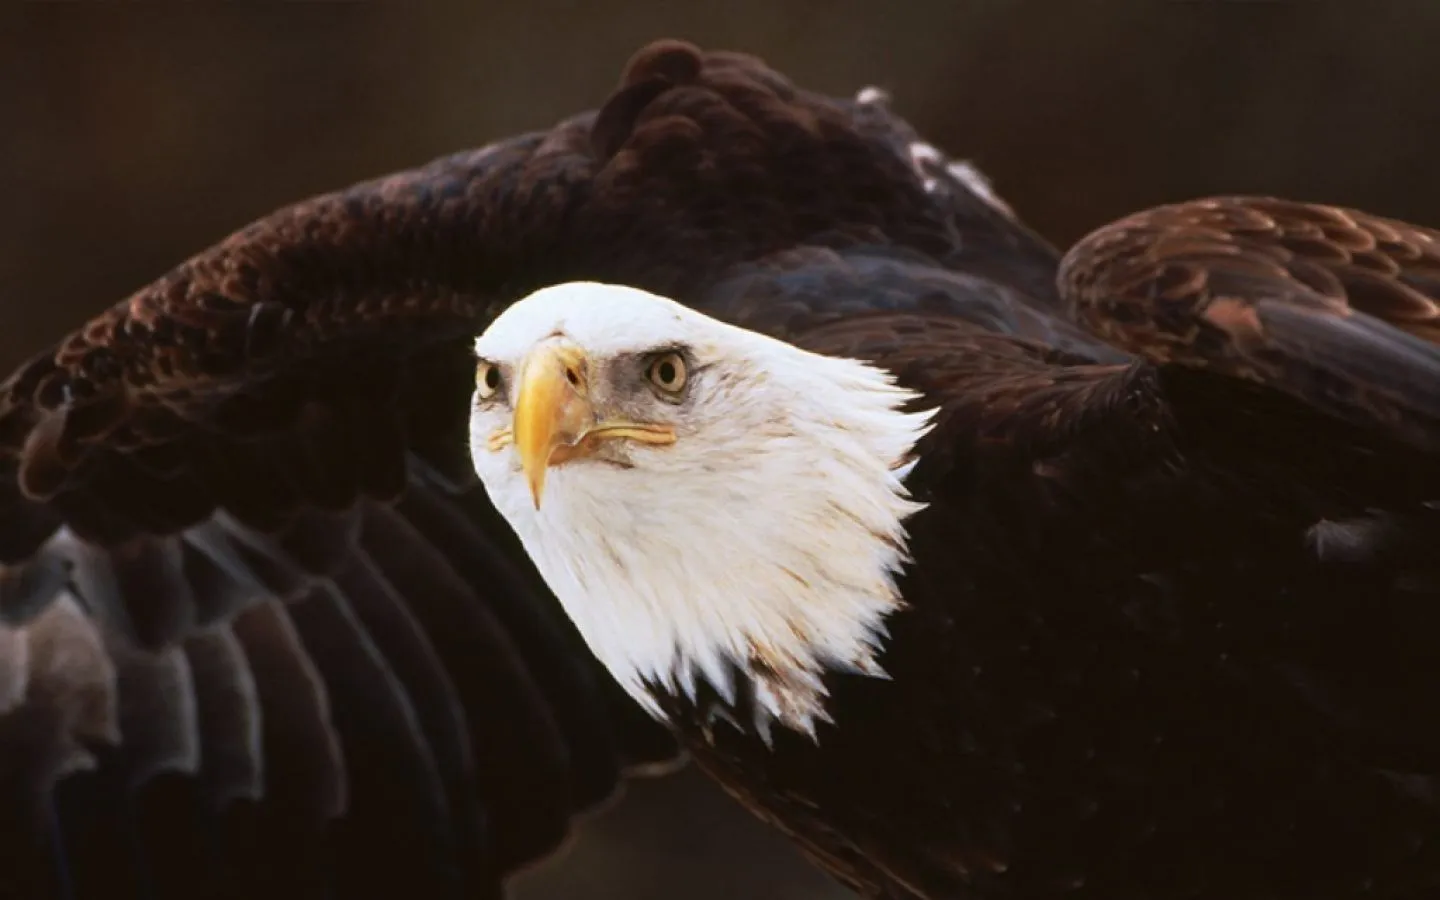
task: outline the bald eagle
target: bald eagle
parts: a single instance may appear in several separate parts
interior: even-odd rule
[[[32,359],[0,386],[0,879],[21,897],[500,896],[507,875],[556,849],[574,815],[610,797],[622,775],[670,769],[683,753],[860,895],[879,898],[1412,898],[1440,892],[1440,667],[1433,647],[1440,630],[1440,234],[1353,210],[1266,198],[1220,197],[1152,209],[1099,229],[1059,259],[971,169],[924,143],[873,89],[847,101],[804,92],[754,58],[661,41],[637,53],[605,105],[556,126],[283,208],[194,257]]]

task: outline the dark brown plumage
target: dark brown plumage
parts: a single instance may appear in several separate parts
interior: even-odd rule
[[[0,771],[4,890],[22,897],[496,896],[507,873],[555,848],[573,814],[609,797],[622,773],[676,758],[672,736],[642,715],[593,661],[474,482],[463,442],[472,374],[468,343],[504,305],[540,285],[581,278],[635,284],[814,350],[871,358],[943,409],[911,481],[930,507],[913,521],[911,567],[884,663],[893,681],[833,675],[833,717],[816,746],[782,731],[773,747],[670,698],[680,737],[704,768],[856,890],[873,897],[1281,898],[1430,896],[1440,888],[1440,728],[1428,711],[1440,685],[1433,647],[1440,610],[1437,438],[1437,250],[1433,232],[1348,211],[1265,199],[1225,198],[1156,209],[1099,230],[1065,259],[915,146],[919,138],[881,103],[832,100],[799,90],[752,58],[663,41],[640,52],[599,112],[278,211],[203,252],[35,358],[0,387]]]
[[[1278,389],[1326,412],[1363,424],[1391,429],[1429,449],[1440,447],[1440,367],[1435,350],[1440,330],[1440,232],[1352,210],[1269,198],[1213,198],[1154,209],[1125,218],[1089,236],[1071,251],[1059,277],[1077,318],[1108,341],[1154,360],[1205,369]]]

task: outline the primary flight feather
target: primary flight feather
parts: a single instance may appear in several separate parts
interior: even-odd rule
[[[803,92],[753,58],[662,41],[637,53],[605,106],[552,128],[294,205],[238,231],[35,357],[0,388],[0,775],[7,889],[21,896],[498,896],[509,873],[555,849],[573,814],[608,798],[621,774],[654,770],[684,751],[839,879],[868,897],[1421,898],[1440,890],[1440,728],[1429,708],[1440,692],[1437,438],[1440,434],[1439,253],[1435,232],[1361,212],[1264,198],[1213,198],[1146,211],[1096,231],[1059,260],[971,170],[924,143],[872,89],[846,101]]]

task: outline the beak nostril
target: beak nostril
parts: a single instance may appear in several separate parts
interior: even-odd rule
[[[565,372],[567,380],[571,386],[578,386],[580,381],[579,375],[575,368],[567,365]]]

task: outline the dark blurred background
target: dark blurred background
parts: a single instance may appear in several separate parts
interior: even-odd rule
[[[79,322],[240,225],[286,202],[538,126],[603,100],[628,55],[649,39],[668,35],[760,54],[803,85],[846,95],[870,83],[892,90],[897,108],[938,145],[981,166],[1022,216],[1062,246],[1109,219],[1143,206],[1217,192],[1263,192],[1344,204],[1440,226],[1440,3],[1433,0],[1129,0],[835,0],[734,0],[709,6],[657,2],[454,0],[415,8],[403,2],[224,2],[220,0],[10,0],[0,8],[0,370],[8,368]],[[569,853],[520,879],[519,900],[715,900],[756,896],[801,900],[843,897],[786,846],[692,773],[635,787],[617,810],[587,824]]]

